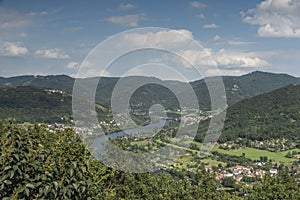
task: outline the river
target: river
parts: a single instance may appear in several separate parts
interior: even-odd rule
[[[152,130],[157,128],[161,128],[170,124],[168,120],[161,120],[157,123],[154,123],[143,126],[130,129],[129,129],[124,132],[124,131],[115,132],[110,134],[104,135],[99,136],[93,139],[92,143],[90,146],[90,148],[98,150],[97,151],[97,153],[102,153],[104,152],[102,147],[104,146],[102,144],[106,142],[110,139],[114,139],[118,137],[122,137],[127,135],[129,136],[133,136],[138,133],[142,133],[143,132]],[[97,157],[96,154],[95,156]]]

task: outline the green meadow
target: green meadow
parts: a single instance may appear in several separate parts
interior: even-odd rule
[[[216,146],[214,149],[214,151],[218,151],[219,153],[231,155],[240,156],[244,153],[246,158],[248,158],[252,160],[260,160],[260,156],[267,156],[269,161],[270,159],[273,161],[279,163],[290,163],[294,161],[296,159],[292,158],[287,158],[285,157],[288,152],[293,150],[282,151],[280,152],[271,152],[266,150],[262,150],[254,148],[245,148],[237,150],[225,150],[221,149]],[[300,149],[292,149],[298,152]]]

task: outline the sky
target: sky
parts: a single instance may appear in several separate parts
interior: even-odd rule
[[[186,76],[190,80],[199,78],[187,64],[181,60],[175,59],[173,54],[160,51],[148,50],[128,53],[127,58],[123,54],[112,65],[109,70],[103,67],[94,67],[103,64],[102,58],[107,51],[116,54],[116,48],[131,49],[143,46],[148,47],[167,49],[188,60],[190,64],[202,66],[201,71],[201,76],[228,75],[241,75],[257,70],[278,73],[286,73],[299,77],[300,49],[300,0],[206,0],[193,1],[183,0],[172,1],[142,0],[121,1],[117,0],[89,0],[85,1],[67,0],[0,0],[0,76],[65,74],[76,77],[80,71],[80,76],[121,76],[129,70],[132,75],[158,74],[164,79],[177,79],[175,74],[168,73],[168,68],[161,68],[167,65],[173,67],[182,76]],[[93,49],[102,48],[100,43],[109,39],[110,45],[96,52],[104,54],[93,56],[101,59],[91,69],[87,65],[92,63],[90,53]],[[202,45],[202,50],[189,45],[190,39]],[[109,38],[116,34],[120,34],[112,42]],[[133,69],[130,65],[141,66]],[[155,29],[146,27],[161,27]],[[88,70],[79,70],[83,68]]]

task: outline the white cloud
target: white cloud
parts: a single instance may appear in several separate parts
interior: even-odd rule
[[[241,41],[228,40],[224,41],[226,43],[224,44],[233,45],[245,45],[254,44],[254,42]]]
[[[119,5],[119,9],[124,10],[135,8],[135,5],[129,3],[125,4],[127,3],[123,4],[121,4]]]
[[[236,40],[226,40],[222,39],[219,35],[215,35],[213,39],[217,44],[228,45],[246,45],[253,44],[253,42],[242,41]]]
[[[28,49],[21,44],[23,43],[11,42],[6,42],[0,41],[0,56],[22,56],[28,54]]]
[[[271,65],[266,59],[267,55],[261,56],[263,52],[251,52],[235,51],[223,50],[215,51],[211,49],[207,48],[203,50],[197,50],[189,49],[176,52],[182,59],[176,58],[172,55],[163,55],[160,59],[152,60],[150,62],[157,63],[168,63],[168,65],[173,66],[183,67],[189,70],[193,69],[194,67],[198,69],[202,72],[204,76],[227,75],[241,75],[246,73],[255,69],[263,69]]]
[[[259,55],[259,52],[253,52],[231,51],[222,49],[218,51],[214,51],[211,49],[207,48],[202,51],[192,50],[185,50],[178,52],[180,56],[185,58],[193,65],[204,67],[219,66],[217,67],[228,68],[257,68],[266,66],[270,66],[270,63]],[[181,61],[185,67],[190,67],[192,66],[185,61]]]
[[[198,14],[194,17],[201,19],[205,19],[205,15],[201,13],[202,14]]]
[[[208,69],[205,73],[206,76],[220,76],[218,75],[227,76],[238,76],[246,74],[249,71],[245,71],[236,69]]]
[[[246,52],[238,50],[215,50],[208,48],[202,49],[195,40],[193,43],[194,36],[192,32],[188,30],[162,30],[158,29],[157,31],[152,31],[146,32],[144,31],[132,33],[124,33],[121,38],[115,39],[111,44],[107,44],[109,49],[113,48],[115,50],[111,53],[117,53],[119,49],[122,52],[127,52],[128,50],[144,48],[147,49],[158,49],[158,51],[148,56],[136,57],[132,62],[136,65],[142,63],[150,63],[163,64],[169,66],[173,66],[180,71],[181,70],[185,70],[191,73],[193,65],[204,72],[210,69],[214,69],[217,67],[223,70],[227,73],[231,71],[235,73],[243,72],[259,68],[270,66],[270,63],[267,61],[268,55],[262,52]],[[82,74],[86,77],[93,75],[99,75],[99,72],[95,69],[104,65],[100,64],[97,56],[89,58],[89,61],[85,61],[82,65]],[[221,36],[215,36],[215,41],[222,41]],[[102,49],[101,51],[108,52]]]
[[[58,59],[68,59],[71,57],[63,51],[63,50],[55,48],[56,49],[43,49],[37,50],[35,51],[35,55],[36,55],[43,58]]]
[[[249,9],[246,13],[242,12],[243,20],[247,23],[259,26],[257,32],[259,36],[264,37],[300,37],[300,17],[299,13],[300,7],[300,0],[265,0],[260,3],[253,9]]]
[[[109,72],[105,70],[101,70],[98,75],[101,76],[109,76],[111,74]]]
[[[200,48],[192,44],[190,39],[193,39],[193,35],[191,31],[187,30],[170,30],[168,31],[159,31],[155,33],[150,32],[146,33],[136,34],[125,34],[122,41],[115,45],[120,45],[120,48],[129,45],[138,47],[142,46],[158,48],[173,50],[173,52],[177,53],[187,59],[191,63],[196,65],[207,66],[216,66],[214,65],[225,67],[253,68],[271,65],[264,59],[264,55],[260,52],[249,52],[235,51],[223,50],[215,51],[209,48],[206,48],[200,51],[195,49],[199,49]],[[229,41],[229,44],[243,44],[246,42],[233,41]],[[223,41],[220,36],[216,35],[214,38],[215,41]],[[185,62],[186,66],[191,66],[186,63]],[[161,58],[166,60],[167,58]],[[214,57],[214,60],[210,59]]]
[[[105,70],[91,69],[87,69],[89,70],[85,71],[85,73],[81,73],[73,74],[71,76],[76,78],[80,78],[95,77],[106,77],[110,75],[111,74],[107,71]]]
[[[203,28],[207,29],[211,29],[219,27],[215,24],[206,24],[202,26],[204,27]]]
[[[195,8],[203,8],[208,7],[206,5],[197,1],[194,1],[190,3],[191,6]]]
[[[79,63],[77,62],[71,61],[73,62],[70,62],[67,64],[67,68],[71,69],[75,69],[79,67]]]
[[[182,60],[181,58],[180,62],[184,65],[183,66],[188,68],[192,67],[191,64],[199,66],[204,67],[216,66],[217,64],[212,58],[211,60],[211,56],[213,53],[212,49],[207,48],[200,51],[191,49],[179,51],[178,54],[183,58],[187,60]]]
[[[180,29],[182,30],[168,30],[160,31],[153,33],[154,32],[143,33],[125,34],[123,37],[123,41],[116,45],[125,46],[123,45],[142,46],[148,46],[165,48],[170,49],[174,49],[178,48],[180,49],[188,43],[193,36],[192,32],[188,30]]]
[[[232,67],[237,67],[256,68],[270,65],[266,60],[260,57],[258,53],[252,52],[247,52],[231,51],[222,49],[214,54],[213,57],[217,62],[219,66]]]
[[[111,23],[120,25],[130,27],[136,27],[138,26],[140,21],[145,20],[145,15],[143,14],[132,14],[134,15],[117,16],[113,16],[103,20]]]

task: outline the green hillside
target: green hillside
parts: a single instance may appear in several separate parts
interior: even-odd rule
[[[61,91],[57,90],[50,90],[44,89],[28,86],[0,86],[0,119],[11,118],[15,118],[17,122],[27,122],[64,123],[70,123],[72,119],[72,99],[71,95]],[[107,114],[107,109],[97,104],[96,108],[99,118],[104,118]]]
[[[279,138],[300,139],[300,86],[293,84],[274,91],[256,96],[249,99],[245,99],[233,105],[227,109],[227,113],[225,123],[222,134],[219,140],[222,142],[235,139],[239,137],[244,138],[248,138],[254,140],[264,140],[272,138]],[[197,140],[201,140],[205,133],[208,121],[200,123],[199,133]]]
[[[227,97],[228,104],[231,105],[245,98],[249,98],[292,84],[300,84],[300,79],[286,74],[276,74],[257,71],[255,72],[241,76],[224,76],[223,79]],[[70,94],[72,93],[75,79],[65,75],[52,75],[50,76],[23,76],[7,78],[0,78],[0,85],[23,86],[32,86],[36,87],[60,90]],[[175,109],[178,107],[178,103],[174,95],[171,94],[171,91],[161,86],[158,86],[154,84],[147,84],[136,91],[134,96],[131,100],[133,104],[137,105],[141,102],[147,103],[142,107],[148,109],[150,104],[155,103],[160,103],[166,106],[166,107]],[[112,91],[119,79],[116,77],[102,77],[99,82],[96,94],[96,102],[106,107],[110,107],[110,102]],[[190,83],[198,97],[199,104],[201,109],[210,110],[210,97],[204,79],[201,79]],[[162,81],[161,83],[168,84],[178,88],[183,89],[185,84],[177,81]],[[93,82],[98,77],[81,79],[86,83],[84,90],[88,90]],[[131,77],[128,79],[143,79],[150,82],[157,79],[149,77]],[[206,80],[210,80],[214,78],[212,77]]]
[[[46,91],[45,89],[36,88],[32,87],[24,86],[14,87],[4,86],[0,88],[0,118],[4,119],[10,117],[15,118],[19,122],[48,122],[46,123],[60,122],[69,123],[71,119],[72,112],[71,105],[71,96],[63,93]]]
[[[224,132],[224,136],[231,136],[246,137],[252,139],[265,140],[263,139],[284,137],[289,138],[299,138],[300,134],[300,85],[289,85],[289,86],[276,90],[272,92],[254,97],[250,99],[246,99],[234,105],[228,110],[227,119],[225,123]]]
[[[227,104],[232,105],[240,101],[245,98],[249,98],[268,92],[284,87],[291,84],[300,84],[300,79],[291,76],[286,74],[276,74],[264,72],[257,71],[241,76],[224,76],[223,79],[227,100]],[[204,80],[200,80],[191,83],[198,97],[199,102],[202,108],[206,108],[206,109],[210,107],[210,98],[208,90]],[[214,78],[207,78],[208,81]]]
[[[300,79],[284,74],[275,74],[263,72],[254,72],[243,76],[235,77],[223,77],[229,105],[240,102],[230,107],[227,114],[227,119],[224,131],[224,135],[221,139],[240,136],[241,137],[257,135],[256,139],[261,139],[268,138],[271,133],[276,137],[284,131],[289,135],[295,136],[295,132],[298,130],[297,123],[297,103],[291,107],[289,103],[287,107],[282,104],[279,110],[276,102],[271,101],[271,97],[277,101],[285,103],[289,102],[291,103],[296,102],[292,97],[288,100],[284,99],[290,96],[297,99],[297,94],[286,94],[287,91],[294,92],[286,89],[280,90],[273,94],[259,96],[252,99],[247,99],[285,86],[291,84],[298,83]],[[0,110],[1,108],[0,118],[15,117],[18,121],[43,122],[51,123],[54,122],[68,122],[71,120],[72,110],[71,94],[73,89],[74,79],[64,75],[55,75],[50,76],[23,76],[7,78],[0,78],[1,91]],[[130,100],[131,106],[133,109],[132,116],[139,124],[143,124],[149,121],[148,110],[154,104],[162,104],[165,108],[177,110],[179,105],[175,95],[169,89],[158,84],[147,84],[136,90]],[[98,85],[95,102],[110,109],[112,90],[120,78],[108,77],[102,77]],[[209,109],[210,98],[204,79],[191,83],[199,99],[200,108],[205,109]],[[179,88],[179,95],[183,94],[185,83],[174,81],[163,81],[149,77],[126,77],[128,86],[135,83],[135,80],[146,80],[170,85]],[[81,91],[88,91],[96,78],[92,78],[80,79],[86,83]],[[54,89],[63,91],[63,93],[56,92],[52,93],[44,90]],[[274,126],[273,123],[277,120],[281,121]],[[200,132],[204,132],[205,128],[202,127]],[[276,127],[282,123],[284,127]],[[269,112],[269,116],[263,115]],[[240,101],[245,98],[246,100]]]

